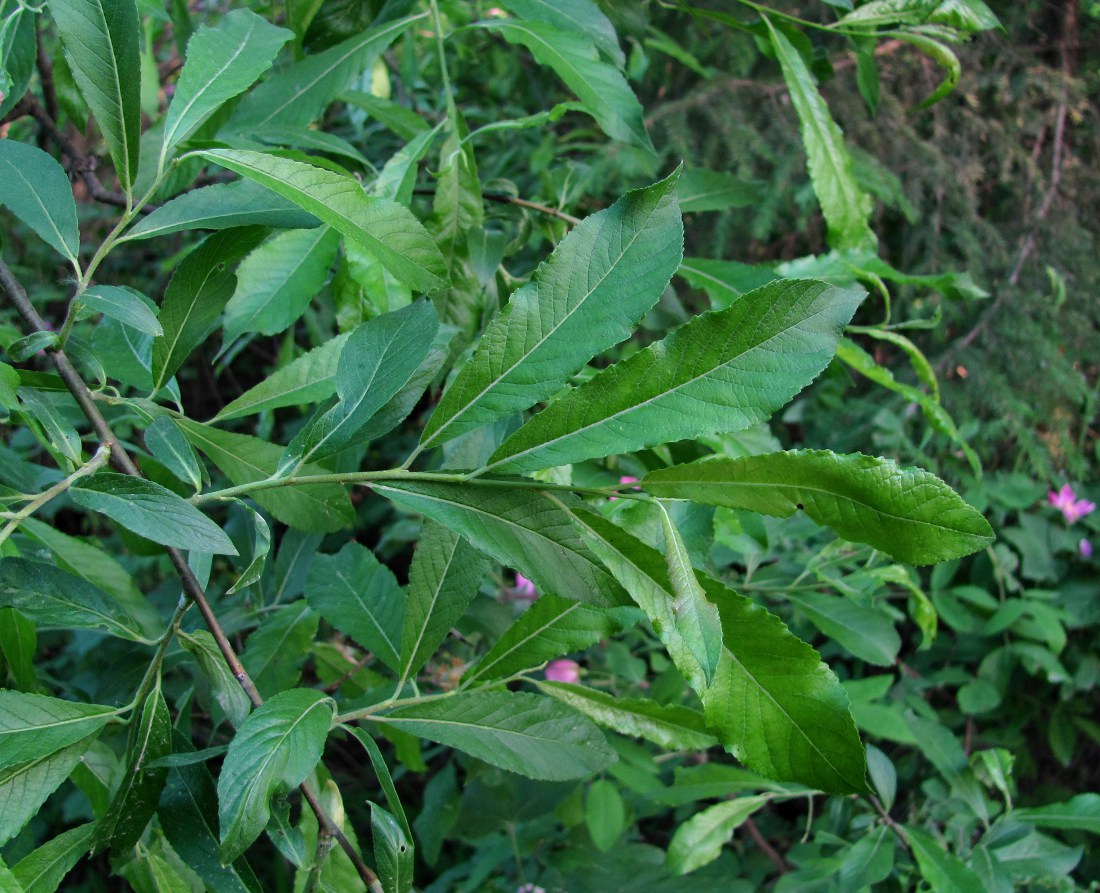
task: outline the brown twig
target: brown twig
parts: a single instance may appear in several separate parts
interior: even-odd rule
[[[226,663],[254,707],[262,706],[263,700],[220,624],[202,588],[182,553],[174,547],[165,546],[167,553],[180,578],[185,596],[196,604]],[[100,441],[111,445],[111,463],[122,472],[133,477],[144,477],[122,445],[95,403],[93,394],[61,348],[47,348],[47,352],[60,376],[88,420]],[[319,825],[335,838],[355,866],[362,880],[373,890],[380,889],[377,877],[327,813],[310,785],[303,783],[298,789],[316,815]],[[47,324],[31,303],[26,291],[5,263],[0,258],[0,284],[27,325],[34,331],[46,330]]]
[[[565,221],[571,225],[576,225],[580,223],[581,219],[553,207],[501,193],[483,193],[484,200],[500,204],[509,204],[530,210]],[[413,192],[418,195],[434,195],[436,191],[426,188],[417,188]]]
[[[776,867],[781,874],[787,873],[792,870],[790,865],[784,858],[765,838],[752,818],[744,820],[744,826],[755,843],[764,854]]]
[[[890,828],[899,839],[907,850],[910,848],[908,836],[904,828],[893,819],[883,805],[875,795],[870,795],[868,798],[882,819],[885,825]]]

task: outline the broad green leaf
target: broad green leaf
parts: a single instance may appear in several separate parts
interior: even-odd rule
[[[585,798],[585,823],[593,842],[598,850],[605,853],[612,848],[628,825],[626,811],[621,794],[615,783],[602,777],[591,784]]]
[[[725,652],[713,685],[703,697],[708,724],[727,748],[750,769],[780,781],[791,781],[831,792],[861,793],[867,791],[865,755],[849,711],[848,698],[837,679],[811,647],[793,636],[779,618],[715,580],[702,576],[701,581],[710,601],[718,606],[722,619]]]
[[[446,697],[400,708],[370,718],[375,721],[462,751],[493,765],[531,778],[559,781],[581,778],[604,769],[615,760],[615,756],[598,728],[587,718],[561,703],[534,694],[508,691],[453,693]]]
[[[762,184],[745,181],[727,172],[713,171],[701,168],[688,168],[682,174],[678,188],[678,195],[681,211],[686,214],[699,212],[716,211],[757,205],[763,198]]]
[[[653,152],[653,147],[645,128],[642,108],[625,78],[615,66],[600,61],[596,48],[588,38],[571,30],[563,30],[542,22],[528,20],[502,19],[478,23],[479,27],[498,32],[509,42],[527,47],[538,63],[550,67],[580,100],[605,133],[613,139]]]
[[[674,874],[687,874],[717,859],[737,828],[755,812],[767,804],[772,795],[758,795],[735,798],[709,807],[695,814],[686,822],[678,827],[669,844],[665,862],[666,867]]]
[[[103,135],[115,165],[116,174],[125,191],[129,191],[137,172],[140,134],[139,19],[135,0],[50,0],[49,8],[57,25],[70,69]]]
[[[420,291],[429,292],[446,285],[444,260],[427,231],[408,209],[394,202],[369,196],[355,179],[302,162],[246,150],[217,149],[197,153],[206,159],[253,180],[296,204],[351,239],[359,243],[382,263],[385,268],[399,280]]]
[[[376,804],[371,803],[371,826],[374,848],[375,863],[384,893],[408,893],[412,890],[414,850],[412,842],[394,817]]]
[[[623,735],[643,738],[669,750],[702,751],[718,744],[717,739],[708,731],[702,714],[687,707],[672,704],[664,705],[643,698],[622,698],[600,690],[564,683],[546,681],[537,683],[539,689],[586,715],[603,727]]]
[[[7,678],[15,689],[23,691],[34,691],[38,687],[36,670],[34,661],[37,650],[37,630],[33,622],[11,607],[0,607],[0,653]]]
[[[254,225],[291,229],[317,227],[321,221],[287,199],[250,180],[240,180],[235,182],[201,187],[170,200],[139,221],[125,233],[122,241],[151,238],[182,231],[208,229],[217,230]]]
[[[292,689],[276,695],[254,711],[241,725],[231,743],[219,775],[218,792],[222,863],[228,863],[240,856],[265,828],[270,814],[269,800],[279,786],[295,787],[308,776],[320,759],[333,718],[333,702],[320,692],[307,689]]]
[[[193,445],[206,455],[234,485],[244,485],[269,478],[275,471],[284,452],[284,448],[250,436],[227,432],[180,417],[177,422]],[[320,533],[333,532],[349,525],[353,519],[354,512],[344,488],[334,484],[325,484],[274,489],[256,493],[251,498],[281,522],[297,529]],[[324,469],[308,465],[302,473],[324,473]]]
[[[684,258],[676,273],[693,287],[705,291],[711,302],[711,309],[723,309],[729,307],[747,293],[779,278],[771,269],[736,262],[698,258]]]
[[[580,651],[613,634],[620,627],[615,615],[621,613],[592,608],[580,602],[541,592],[538,598],[500,638],[485,655],[464,674],[463,681],[467,685],[506,677],[518,672],[537,667],[549,660],[574,651]]]
[[[49,755],[98,733],[108,721],[118,714],[118,709],[106,706],[71,702],[35,694],[22,693],[0,689],[0,769],[4,769]]]
[[[438,329],[438,318],[433,304],[426,300],[420,300],[397,311],[373,318],[355,329],[341,352],[335,378],[338,401],[307,424],[288,446],[288,460],[298,464],[332,455],[357,442],[359,432],[381,408],[405,386],[427,356]]]
[[[90,849],[96,823],[88,823],[66,831],[42,845],[11,867],[11,873],[22,886],[23,893],[53,893],[58,890],[65,877],[75,865]]]
[[[245,227],[217,233],[208,237],[178,265],[166,290],[160,313],[160,321],[165,334],[154,339],[152,355],[153,391],[159,391],[183,363],[194,348],[206,338],[232,295],[236,281],[232,266],[259,243],[266,232],[261,227]]]
[[[842,289],[812,280],[782,280],[754,290],[727,309],[699,315],[662,340],[605,370],[557,400],[508,438],[492,456],[489,467],[520,472],[556,466],[712,433],[733,433],[765,420],[815,378],[831,360],[843,327],[848,323],[864,295],[863,291]]]
[[[169,416],[159,416],[145,429],[144,438],[146,446],[154,457],[180,480],[192,486],[197,493],[201,489],[203,480],[202,470],[197,456],[179,427]]]
[[[5,844],[17,835],[52,793],[64,782],[79,763],[93,741],[91,736],[66,747],[23,763],[6,767],[0,771],[0,844]]]
[[[93,476],[82,480],[68,492],[75,503],[87,509],[104,514],[122,526],[152,541],[179,548],[211,553],[234,555],[239,553],[222,529],[198,509],[173,492],[151,481],[114,472],[100,472]]]
[[[402,678],[412,678],[421,669],[457,623],[478,593],[478,587],[487,569],[488,560],[458,534],[430,520],[425,520],[410,567],[408,593],[400,644],[399,672]]]
[[[195,129],[225,102],[249,88],[270,66],[283,44],[293,36],[290,31],[274,26],[248,9],[235,9],[225,15],[215,28],[203,26],[193,33],[187,45],[186,60],[177,82],[175,92],[165,117],[163,144],[159,165],[161,169],[175,146],[189,137]]]
[[[51,156],[34,146],[12,139],[2,139],[0,143],[0,202],[50,245],[65,257],[75,261],[80,249],[75,203],[70,182],[61,165]]]
[[[983,517],[936,476],[920,469],[900,467],[889,460],[855,454],[843,456],[826,451],[803,450],[774,453],[737,459],[714,458],[650,472],[640,484],[645,491],[662,498],[680,498],[786,518],[801,510],[816,523],[829,527],[848,540],[867,543],[896,559],[919,566],[969,555],[992,542],[993,531]]]
[[[584,36],[621,69],[626,62],[613,24],[593,0],[507,0],[501,4],[519,18],[544,22],[561,30],[572,31]]]
[[[318,403],[335,394],[335,377],[340,355],[350,335],[345,332],[306,353],[276,371],[226,406],[214,417],[214,421],[226,421],[280,407]]]
[[[405,595],[390,569],[379,562],[371,551],[358,543],[349,542],[335,555],[318,555],[312,563],[306,580],[305,595],[310,606],[338,630],[348,635],[364,648],[373,652],[386,666],[396,670],[398,666]]]
[[[413,23],[425,17],[425,12],[370,28],[345,41],[287,67],[250,92],[242,101],[222,130],[246,134],[273,125],[304,127],[316,120],[327,105],[355,83],[361,74],[369,69],[384,50]]]
[[[252,708],[248,697],[228,666],[212,635],[207,630],[198,630],[188,633],[181,631],[177,632],[177,639],[181,647],[194,657],[202,673],[209,682],[214,700],[234,727],[238,729]],[[215,713],[215,721],[221,719]]]
[[[13,608],[39,626],[101,630],[115,636],[133,641],[147,641],[137,621],[122,609],[119,604],[95,586],[52,565],[19,558],[0,559],[0,605]]]
[[[915,857],[924,881],[928,883],[933,893],[970,893],[984,889],[978,876],[942,844],[923,831],[911,826],[904,826],[911,849]]]
[[[977,31],[988,30],[1002,27],[998,18],[983,0],[943,0],[936,4],[928,21],[949,25],[965,31]]]
[[[145,299],[132,289],[121,286],[97,285],[81,293],[77,300],[79,304],[78,318],[85,318],[96,313],[101,313],[148,335],[157,336],[163,335],[163,330],[156,314],[148,305]]]
[[[536,585],[539,591],[604,607],[628,604],[626,594],[586,545],[559,502],[537,491],[418,481],[414,482],[380,482],[373,485],[374,490],[404,507],[437,521],[470,541],[472,545],[504,564],[517,568]]]
[[[1016,809],[1011,812],[1012,818],[1035,826],[1065,830],[1081,830],[1100,835],[1100,794],[1092,793],[1082,793],[1065,802],[1045,806]]]
[[[278,334],[297,321],[317,294],[322,290],[339,247],[339,234],[325,225],[311,229],[293,230],[277,235],[254,250],[240,264],[236,273],[236,290],[226,306],[223,341],[226,346],[243,332],[257,332],[267,335]]]
[[[243,664],[262,695],[267,696],[297,686],[300,678],[302,665],[308,655],[318,630],[319,617],[303,599],[268,612],[260,627],[249,636],[242,658]]]
[[[722,642],[721,627],[717,608],[709,603],[695,575],[687,548],[667,511],[661,506],[665,553],[669,579],[675,597],[670,606],[675,623],[686,645],[698,666],[707,685],[711,683],[720,658]]]
[[[856,603],[843,597],[810,592],[787,592],[783,595],[820,631],[834,640],[855,657],[879,666],[893,666],[901,646],[901,641],[892,621],[883,612]]]
[[[97,823],[92,847],[93,853],[109,848],[121,854],[134,847],[154,813],[167,777],[167,769],[151,767],[147,765],[167,755],[172,751],[172,720],[158,684],[146,697],[132,725],[121,783],[114,793],[106,813]]]
[[[657,184],[627,194],[607,209],[589,217],[572,230],[490,325],[479,347],[444,394],[421,438],[425,446],[441,443],[484,424],[510,415],[554,394],[589,358],[625,339],[660,296],[681,259],[683,230],[674,192],[676,173]]]
[[[867,223],[873,207],[869,197],[861,188],[854,177],[851,157],[844,143],[843,134],[833,119],[825,102],[818,91],[814,77],[800,54],[787,37],[764,16],[765,21],[794,106],[801,123],[802,137],[812,183],[826,221],[830,246],[837,249],[854,248],[875,250],[878,241]]]

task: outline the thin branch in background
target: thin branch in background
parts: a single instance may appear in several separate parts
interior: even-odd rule
[[[502,193],[483,193],[484,200],[500,204],[509,204],[520,207],[562,220],[572,225],[578,225],[582,219],[552,207]],[[418,195],[431,196],[435,194],[435,190],[428,188],[416,188],[413,193]]]
[[[752,818],[745,819],[744,826],[756,845],[775,866],[782,875],[792,870],[791,866],[777,850],[767,841]]]
[[[166,545],[166,551],[179,576],[185,596],[196,604],[226,663],[254,707],[262,706],[263,700],[224,631],[205,594],[181,551]],[[91,425],[98,439],[111,446],[111,463],[124,474],[139,478],[143,476],[101,413],[90,390],[61,348],[53,347],[46,350],[60,376]],[[298,789],[315,814],[322,829],[337,840],[355,866],[360,876],[372,891],[382,891],[377,877],[325,810],[311,786],[304,782]],[[32,304],[26,291],[5,263],[0,258],[0,284],[31,331],[43,331],[48,325]]]

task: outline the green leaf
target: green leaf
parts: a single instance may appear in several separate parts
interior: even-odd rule
[[[86,738],[93,737],[120,711],[113,707],[65,701],[49,697],[0,689],[0,770],[49,755]]]
[[[675,597],[670,606],[675,624],[703,677],[707,686],[711,683],[721,654],[722,638],[720,620],[717,608],[708,602],[694,572],[688,550],[665,508],[661,506],[665,551],[669,579]]]
[[[491,458],[489,468],[525,471],[566,464],[707,434],[736,432],[766,419],[816,377],[832,358],[841,332],[865,294],[860,290],[841,289],[812,280],[781,280],[754,290],[727,309],[699,315],[659,342],[608,368],[551,404],[504,442]]]
[[[917,47],[946,70],[944,79],[931,94],[919,103],[915,108],[920,109],[929,107],[948,95],[953,91],[961,75],[961,64],[955,53],[946,45],[923,35],[903,32],[898,35],[900,39]]]
[[[320,221],[294,203],[250,180],[240,180],[236,182],[199,187],[165,203],[131,227],[120,241],[146,239],[183,231],[209,229],[217,230],[254,225],[291,229],[317,227]]]
[[[266,696],[297,686],[303,665],[317,632],[320,617],[310,609],[306,600],[299,600],[268,613],[260,627],[249,636],[242,659],[243,664],[262,695]]]
[[[160,313],[160,321],[165,334],[154,339],[152,354],[153,392],[160,390],[183,363],[194,348],[206,338],[232,295],[236,281],[231,266],[258,244],[266,232],[259,226],[234,229],[209,236],[178,265],[166,290]]]
[[[665,864],[672,873],[680,875],[689,873],[717,859],[737,828],[741,826],[752,814],[767,804],[772,797],[766,794],[754,796],[739,797],[711,806],[696,813],[686,822],[678,827],[669,844]]]
[[[502,563],[520,569],[540,591],[605,607],[627,604],[627,598],[622,589],[604,569],[586,545],[559,502],[535,491],[492,488],[470,484],[419,482],[380,482],[373,485],[374,490],[402,506],[432,519],[465,537],[476,547]]]
[[[762,184],[745,181],[727,172],[713,171],[701,168],[688,168],[682,174],[678,188],[678,195],[681,211],[686,214],[699,212],[718,211],[757,205],[763,198]]]
[[[613,24],[593,0],[507,0],[501,4],[521,19],[540,21],[564,31],[571,31],[584,36],[621,69],[626,61]]]
[[[214,421],[226,421],[281,407],[319,403],[335,393],[335,378],[340,355],[350,335],[346,333],[337,336],[299,357],[276,371],[227,405],[215,416]]]
[[[265,518],[258,512],[245,506],[252,520],[252,539],[250,559],[248,564],[241,572],[237,579],[227,591],[227,595],[235,594],[256,583],[261,579],[271,547],[271,530]]]
[[[34,661],[37,650],[37,633],[35,624],[13,608],[9,607],[0,607],[0,658],[2,658],[6,677],[14,688],[24,691],[34,691],[37,687],[37,674]],[[0,808],[0,816],[4,812]]]
[[[983,0],[943,0],[936,5],[928,21],[948,25],[966,31],[978,31],[994,29],[1003,27],[998,18]]]
[[[81,460],[82,452],[80,436],[55,399],[56,395],[26,386],[19,388],[17,393],[25,416],[29,416],[41,426],[51,447],[67,460],[74,465],[83,464]]]
[[[49,7],[59,30],[69,67],[103,135],[115,165],[116,175],[127,193],[135,179],[138,165],[140,126],[140,71],[139,44],[140,24],[135,0],[50,0]]]
[[[311,565],[306,582],[305,593],[308,604],[341,632],[350,636],[364,648],[373,652],[387,666],[396,671],[398,663],[405,595],[390,569],[379,562],[371,551],[357,543],[349,542],[335,555],[317,555]]]
[[[367,752],[376,776],[383,791],[388,805],[410,845],[412,840],[412,832],[383,755],[374,739],[361,727],[346,727],[347,730],[358,739]]]
[[[934,893],[970,893],[984,889],[979,877],[956,856],[948,851],[945,846],[924,832],[911,826],[903,826],[913,853],[919,866],[921,875]]]
[[[130,641],[146,641],[137,621],[122,609],[116,602],[95,586],[52,565],[19,558],[5,558],[0,561],[0,605],[13,608],[37,625],[100,630]]]
[[[197,153],[204,158],[251,179],[300,206],[347,237],[359,243],[382,263],[385,268],[399,280],[420,291],[429,292],[446,285],[443,258],[430,235],[408,209],[396,203],[367,195],[355,179],[305,163],[262,153],[244,150],[216,149]]]
[[[462,751],[493,765],[531,778],[559,781],[581,778],[604,769],[616,758],[598,728],[587,718],[561,703],[534,694],[505,691],[452,693],[443,698],[399,708],[382,715],[373,715],[372,720]]]
[[[22,886],[23,893],[54,893],[71,869],[90,849],[96,823],[87,823],[64,832],[36,849],[12,867],[11,873]]]
[[[248,9],[235,9],[225,15],[215,28],[203,26],[193,33],[187,45],[186,60],[165,118],[163,143],[159,165],[161,169],[176,145],[185,140],[215,111],[225,102],[243,92],[270,66],[283,44],[293,36],[291,31],[274,26]]]
[[[134,847],[154,813],[167,777],[166,768],[152,768],[146,765],[172,753],[172,725],[171,717],[158,684],[145,698],[131,731],[121,783],[115,792],[105,815],[97,822],[92,848],[93,854],[109,848],[120,854]]]
[[[1065,802],[1038,807],[1015,809],[1010,814],[1013,819],[1041,827],[1069,830],[1078,830],[1100,835],[1100,794],[1092,793],[1082,793]]]
[[[901,641],[892,621],[881,611],[855,603],[847,598],[819,593],[799,593],[787,592],[783,595],[823,633],[833,639],[855,657],[879,666],[893,666],[901,646]]]
[[[702,751],[718,744],[717,739],[708,731],[702,714],[687,707],[673,704],[663,705],[644,698],[623,698],[599,690],[571,684],[547,681],[536,683],[541,691],[565,703],[589,717],[603,727],[623,735],[643,738],[667,750]]]
[[[52,156],[33,146],[14,139],[0,140],[0,202],[50,245],[65,257],[75,261],[80,249],[75,203],[70,182],[63,168]]]
[[[0,28],[0,83],[4,95],[0,100],[0,117],[5,117],[25,93],[35,68],[35,61],[37,57],[37,42],[36,15],[40,10],[15,0],[0,0],[0,22],[4,23]]]
[[[490,325],[479,347],[444,394],[421,438],[425,446],[441,443],[484,424],[511,415],[551,395],[591,357],[625,339],[661,295],[682,256],[683,228],[674,193],[676,173],[659,183],[627,194],[607,209],[590,216],[572,230]]]
[[[270,814],[269,800],[280,785],[297,786],[308,776],[320,759],[333,718],[333,702],[320,692],[307,689],[293,689],[277,694],[254,711],[241,725],[231,743],[218,779],[218,791],[222,863],[228,863],[240,856],[265,828]]]
[[[284,452],[284,448],[250,436],[227,432],[180,417],[177,422],[193,445],[206,455],[234,485],[244,485],[269,478],[275,471]],[[354,518],[354,512],[345,489],[335,483],[274,489],[256,493],[251,498],[281,522],[296,529],[320,533],[332,532],[348,526]],[[307,466],[301,470],[303,474],[324,473],[325,469],[315,466]]]
[[[119,286],[97,285],[81,293],[78,299],[80,309],[76,317],[82,319],[96,313],[101,313],[148,335],[157,336],[163,335],[163,330],[156,314],[148,305],[145,298],[135,291],[127,287]]]
[[[628,825],[626,811],[621,795],[614,782],[600,778],[591,784],[585,798],[585,823],[594,844],[599,851],[606,852],[614,846]]]
[[[341,353],[335,380],[338,403],[313,418],[293,440],[288,448],[288,458],[299,464],[333,455],[357,441],[359,431],[409,380],[427,356],[438,329],[438,318],[433,304],[426,300],[419,300],[397,311],[373,318],[354,330]]]
[[[177,639],[181,647],[195,658],[202,673],[209,681],[214,699],[234,728],[239,728],[250,711],[251,704],[246,694],[227,664],[212,635],[207,630],[198,630],[188,633],[181,631],[177,632]],[[215,721],[221,719],[215,715]]]
[[[541,592],[538,598],[500,638],[486,654],[463,675],[463,683],[469,685],[506,677],[521,671],[537,667],[549,660],[571,652],[580,651],[613,634],[619,627],[614,615],[621,613],[594,609],[580,602]]]
[[[426,663],[464,613],[477,594],[479,584],[487,569],[488,560],[458,534],[430,520],[425,520],[409,571],[409,585],[400,645],[399,673],[402,678],[412,678]]]
[[[867,543],[898,560],[920,566],[972,554],[992,542],[993,532],[986,520],[937,477],[920,469],[898,467],[893,461],[856,454],[842,456],[830,452],[805,450],[775,453],[736,459],[714,458],[650,472],[640,484],[645,491],[662,498],[679,498],[786,518],[801,510],[816,523],[829,527],[848,540]]]
[[[113,472],[101,472],[82,480],[69,491],[74,502],[87,509],[102,513],[127,529],[155,542],[179,548],[211,553],[234,555],[238,554],[232,542],[222,529],[193,505],[166,488],[147,480]]]
[[[853,248],[875,250],[878,242],[867,222],[873,207],[870,198],[860,187],[853,174],[852,160],[844,143],[843,134],[833,119],[826,104],[817,89],[814,77],[800,54],[787,37],[764,16],[765,21],[794,106],[800,121],[811,180],[826,220],[830,247],[837,249]]]
[[[79,764],[94,739],[90,736],[66,747],[23,763],[0,769],[0,844],[6,843],[17,835],[47,799],[69,776],[75,767]]]
[[[724,309],[739,300],[741,296],[778,278],[775,272],[767,268],[729,261],[694,258],[685,258],[677,271],[677,275],[686,280],[692,287],[705,291],[711,302],[712,309]]]
[[[330,103],[356,82],[361,74],[369,69],[384,50],[413,23],[425,17],[428,13],[420,13],[364,30],[353,37],[285,68],[253,90],[242,100],[223,130],[228,132],[247,133],[274,125],[303,127],[313,122]]]
[[[293,230],[277,235],[254,250],[242,262],[236,271],[237,287],[225,310],[223,345],[227,346],[243,332],[257,332],[267,335],[278,334],[297,321],[317,294],[322,290],[339,247],[339,234],[328,227],[323,226],[312,229]]]
[[[371,803],[371,827],[374,844],[375,863],[384,893],[409,893],[412,889],[414,853],[412,842],[394,817],[376,804]]]
[[[500,33],[509,43],[526,46],[538,63],[550,67],[580,100],[605,133],[613,139],[653,152],[653,147],[645,128],[642,108],[624,77],[616,67],[600,61],[596,48],[588,38],[571,30],[563,30],[542,22],[527,20],[502,19],[477,23],[479,27]]]
[[[192,486],[197,493],[201,489],[203,481],[202,470],[197,456],[179,427],[169,416],[158,416],[144,432],[145,444],[154,458],[163,465],[180,480]]]

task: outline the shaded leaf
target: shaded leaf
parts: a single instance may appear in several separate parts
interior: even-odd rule
[[[80,248],[75,203],[70,182],[61,165],[51,156],[34,146],[12,139],[2,139],[0,143],[0,202],[64,257],[75,260]]]
[[[681,210],[684,214],[697,212],[718,211],[756,205],[764,198],[762,184],[743,180],[727,172],[713,171],[701,168],[688,168],[682,174],[678,188],[678,196]]]
[[[855,657],[879,666],[893,666],[902,642],[892,622],[883,612],[853,602],[847,598],[811,592],[788,592],[783,595],[816,627],[839,644]]]
[[[202,488],[203,473],[197,456],[179,427],[169,416],[158,416],[144,432],[145,444],[154,457],[180,480],[192,486],[197,493]]]
[[[64,832],[31,852],[12,867],[11,873],[22,886],[22,893],[54,893],[60,886],[65,877],[75,865],[90,849],[96,823],[87,823]]]
[[[212,635],[207,630],[198,630],[188,633],[181,631],[177,632],[177,639],[181,647],[195,658],[202,673],[209,681],[214,699],[232,725],[239,728],[252,708],[248,697],[228,666]]]
[[[376,804],[371,803],[371,826],[374,843],[374,855],[379,877],[384,893],[409,893],[412,889],[414,852],[412,842],[394,817]]]
[[[686,822],[678,827],[669,844],[665,863],[669,870],[676,874],[687,874],[717,859],[737,828],[756,811],[768,803],[772,795],[758,795],[737,798],[713,805],[696,813]]]
[[[614,26],[596,3],[590,0],[507,0],[501,4],[520,18],[544,22],[561,30],[572,31],[584,36],[621,69],[625,64],[625,57],[620,46]]]
[[[919,867],[921,875],[934,893],[968,893],[983,889],[983,885],[977,875],[943,845],[924,832],[911,826],[905,826],[906,835]]]
[[[261,626],[249,636],[242,658],[243,664],[262,695],[267,696],[297,686],[300,677],[301,668],[316,635],[319,621],[318,615],[311,610],[304,599],[269,612]]]
[[[1045,806],[1016,809],[1011,812],[1012,818],[1038,826],[1066,830],[1081,830],[1100,835],[1100,794],[1092,793],[1082,793],[1065,802]]]

